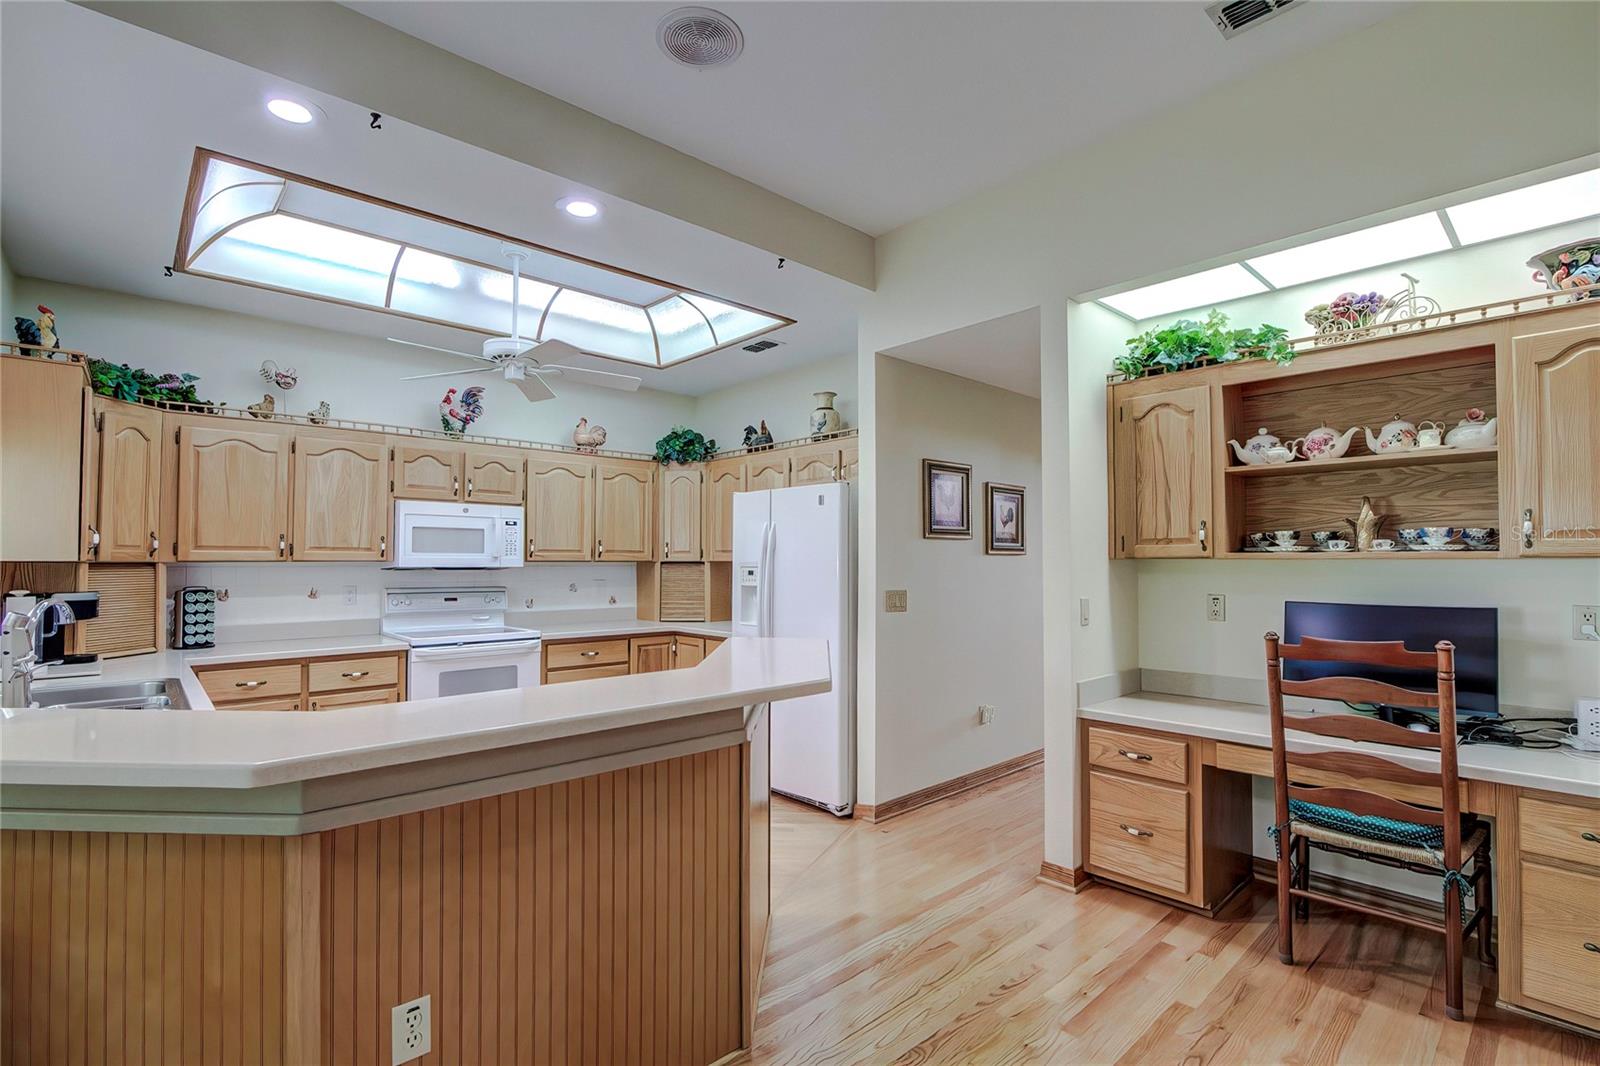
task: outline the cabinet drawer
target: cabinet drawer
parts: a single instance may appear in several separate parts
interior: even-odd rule
[[[1114,878],[1119,875],[1181,895],[1187,892],[1189,880],[1188,831],[1189,796],[1187,791],[1165,785],[1124,779],[1097,771],[1090,772],[1089,801],[1088,860],[1095,873],[1102,872]]]
[[[399,680],[399,659],[391,655],[311,662],[309,666],[309,690],[314,693],[337,692],[360,688],[395,687]]]
[[[1559,869],[1535,863],[1520,864],[1522,902],[1520,914],[1522,983],[1523,995],[1582,1014],[1600,1024],[1600,953],[1589,948],[1600,947],[1600,909],[1578,902],[1600,900],[1600,875]]]
[[[397,703],[399,698],[398,689],[391,688],[350,692],[328,693],[316,695],[310,699],[309,706],[310,711],[318,711]]]
[[[1561,803],[1522,795],[1517,802],[1519,843],[1522,852],[1581,864],[1600,869],[1600,809]]]
[[[285,696],[297,698],[301,695],[301,667],[300,663],[278,664],[264,664],[221,667],[195,671],[206,693],[214,703],[243,701]]]
[[[1188,745],[1183,741],[1156,737],[1094,726],[1087,729],[1088,759],[1091,765],[1179,784],[1187,784]]]
[[[574,667],[558,670],[552,670],[548,673],[546,683],[550,684],[610,677],[627,676],[630,672],[629,663],[622,663],[583,667]]]
[[[551,671],[573,667],[629,663],[629,641],[624,639],[544,645],[545,667]]]
[[[220,711],[288,711],[297,712],[302,710],[302,703],[299,697],[291,698],[259,700],[218,704],[215,708]]]

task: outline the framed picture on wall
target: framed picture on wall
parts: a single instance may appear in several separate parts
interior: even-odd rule
[[[988,482],[985,485],[986,511],[986,554],[1025,555],[1025,489],[1021,486]]]
[[[972,535],[972,518],[970,508],[970,465],[927,459],[922,461],[923,473],[923,537],[931,539],[970,539]]]

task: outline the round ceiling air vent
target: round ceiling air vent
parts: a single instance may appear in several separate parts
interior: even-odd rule
[[[741,54],[744,44],[743,34],[737,24],[725,14],[706,7],[687,6],[674,9],[661,19],[657,28],[657,42],[662,51],[679,64],[697,68],[707,68],[731,63]]]

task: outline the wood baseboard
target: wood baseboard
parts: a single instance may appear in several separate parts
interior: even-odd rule
[[[857,803],[854,808],[854,815],[874,824],[983,785],[1002,777],[1041,764],[1045,755],[1042,748],[1016,757],[928,787],[895,799],[872,805]]]
[[[1070,868],[1043,860],[1038,877],[1038,881],[1075,893],[1082,891],[1090,885],[1093,879],[1087,874],[1081,865],[1074,868]]]

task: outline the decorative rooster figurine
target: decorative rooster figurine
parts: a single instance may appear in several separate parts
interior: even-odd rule
[[[744,447],[749,448],[761,447],[773,444],[773,437],[767,426],[766,422],[762,419],[758,433],[755,426],[745,426],[744,437]]]
[[[456,387],[449,388],[439,404],[441,423],[445,432],[458,435],[463,434],[470,425],[483,415],[482,395],[484,391],[483,387],[475,386],[462,391],[458,400]]]
[[[60,344],[59,338],[54,328],[55,319],[52,311],[43,304],[36,306],[39,316],[36,321],[19,316],[15,316],[15,333],[20,343],[48,348],[58,348]]]
[[[607,437],[607,432],[605,428],[598,425],[590,428],[586,416],[578,421],[572,435],[573,442],[579,451],[593,452],[605,444]]]

